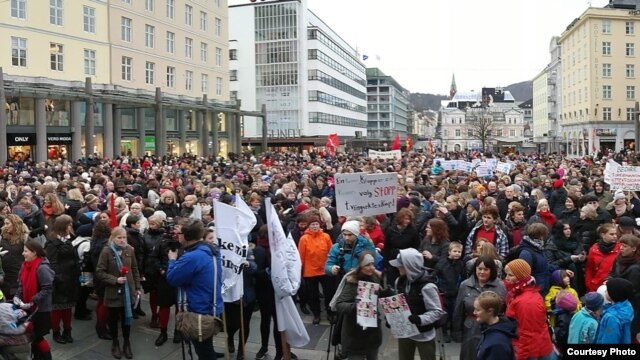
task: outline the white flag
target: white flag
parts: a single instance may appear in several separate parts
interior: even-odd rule
[[[238,225],[238,231],[240,235],[241,239],[246,240],[257,223],[257,220],[255,215],[249,207],[244,201],[240,195],[236,195],[236,202],[235,200],[236,208],[239,212]]]
[[[243,294],[242,264],[245,263],[248,246],[248,242],[246,237],[242,237],[238,230],[242,227],[241,222],[246,221],[241,219],[243,215],[237,208],[230,206],[219,201],[214,201],[214,211],[216,226],[216,235],[218,242],[219,249],[221,254],[223,271],[222,294],[225,302],[233,302],[239,300]]]

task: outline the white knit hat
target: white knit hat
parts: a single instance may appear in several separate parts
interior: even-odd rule
[[[357,236],[359,234],[360,230],[360,223],[357,221],[351,220],[353,221],[346,221],[342,226],[342,232],[347,231]]]

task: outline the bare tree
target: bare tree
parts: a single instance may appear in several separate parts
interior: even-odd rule
[[[480,141],[482,146],[482,150],[486,152],[486,145],[491,142],[494,132],[495,125],[491,117],[487,117],[480,115],[475,120],[467,122],[467,127],[472,130],[472,138],[476,139]]]

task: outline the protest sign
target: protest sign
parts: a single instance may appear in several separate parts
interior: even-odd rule
[[[380,286],[379,284],[365,281],[360,281],[358,282],[357,309],[357,323],[364,328],[374,328],[378,326],[378,322],[377,299],[378,299],[377,292]]]
[[[387,322],[389,324],[392,335],[397,338],[409,338],[419,334],[417,327],[408,320],[411,313],[404,294],[400,294],[394,296],[378,299]]]
[[[473,163],[464,161],[460,161],[459,167],[459,171],[460,170],[467,172],[472,172],[474,168],[474,164]]]
[[[610,189],[613,190],[636,191],[640,191],[640,166],[618,166],[613,174],[611,178]]]
[[[613,175],[617,170],[620,165],[616,162],[612,160],[608,160],[605,167],[604,174],[604,180],[607,184],[611,185],[611,183]]]
[[[475,171],[478,177],[484,177],[493,175],[492,170],[492,169],[489,165],[482,163],[481,164],[481,165],[475,168]]]
[[[498,162],[496,165],[495,170],[502,173],[509,174],[509,173],[511,170],[512,164],[502,162]]]
[[[396,212],[397,188],[398,184],[397,173],[383,173],[377,174],[355,173],[347,174],[336,174],[335,179],[336,209],[339,216],[370,216]]]
[[[400,160],[402,157],[401,150],[382,151],[370,150],[369,151],[369,158],[373,160],[378,159],[389,160],[393,159],[396,160]]]
[[[485,162],[491,169],[495,169],[498,162],[499,161],[495,158],[487,158]]]

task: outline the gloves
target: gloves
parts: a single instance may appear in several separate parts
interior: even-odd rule
[[[390,324],[385,320],[385,327],[389,329],[391,328]]]
[[[31,308],[32,306],[32,304],[30,303],[22,303],[20,306],[21,309],[23,310],[27,310]]]
[[[409,321],[413,324],[417,325],[421,325],[421,320],[419,316],[417,315],[410,315],[408,318]]]
[[[8,250],[4,250],[1,246],[0,249],[0,256],[3,256],[8,253]]]
[[[392,296],[395,294],[393,290],[389,287],[387,285],[387,287],[378,291],[378,297],[383,298]]]
[[[18,307],[20,307],[24,304],[21,299],[20,299],[16,297],[14,297],[13,300],[13,304]]]

